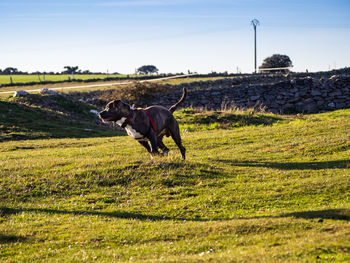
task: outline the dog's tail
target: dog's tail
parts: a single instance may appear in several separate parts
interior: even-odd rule
[[[177,107],[185,100],[187,92],[186,88],[184,86],[183,91],[183,93],[181,98],[177,103],[170,107],[169,111],[172,113],[176,110]]]

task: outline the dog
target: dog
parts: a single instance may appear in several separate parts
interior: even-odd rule
[[[152,159],[154,155],[159,155],[158,147],[162,150],[162,155],[167,156],[170,150],[163,144],[163,136],[171,136],[174,141],[180,150],[183,159],[186,159],[186,150],[182,143],[178,123],[172,114],[178,106],[185,100],[187,92],[184,87],[182,96],[179,101],[168,109],[162,106],[157,105],[148,107],[144,109],[140,108],[134,109],[128,104],[120,100],[114,100],[108,103],[103,111],[99,112],[99,116],[103,122],[115,122],[120,126],[125,129],[128,135],[138,141],[141,145],[145,147],[150,154]]]

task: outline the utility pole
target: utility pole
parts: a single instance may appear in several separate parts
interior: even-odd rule
[[[253,24],[254,30],[254,47],[255,53],[254,51],[255,57],[255,73],[257,73],[257,56],[256,41],[256,27],[261,24],[260,23],[257,19],[253,19],[251,22],[252,26]]]

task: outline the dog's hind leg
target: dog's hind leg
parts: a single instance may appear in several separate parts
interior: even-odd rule
[[[170,129],[169,128],[171,136],[179,148],[183,159],[187,158],[186,157],[185,152],[186,154],[186,150],[185,148],[182,144],[181,139],[179,128],[179,126],[176,120],[174,119],[173,118],[173,122]]]

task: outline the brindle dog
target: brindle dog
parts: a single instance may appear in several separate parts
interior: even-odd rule
[[[159,154],[158,147],[162,150],[162,155],[166,156],[168,154],[169,150],[164,144],[162,140],[164,135],[168,137],[171,136],[179,148],[183,159],[185,159],[185,154],[186,150],[183,146],[181,140],[178,123],[172,114],[175,110],[184,100],[187,92],[184,87],[181,99],[175,104],[171,106],[169,110],[162,106],[151,106],[144,109],[139,108],[135,109],[131,108],[130,105],[120,100],[113,100],[107,104],[105,110],[101,111],[99,115],[103,122],[115,122],[126,130],[127,134],[138,141],[141,145],[145,147],[150,154],[151,154],[152,159],[154,154]]]

